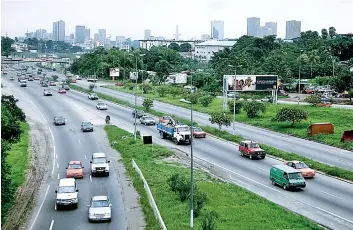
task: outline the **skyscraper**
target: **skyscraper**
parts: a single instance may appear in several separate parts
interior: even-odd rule
[[[35,33],[35,37],[40,40],[41,39],[47,39],[47,31],[44,29],[37,29]]]
[[[257,37],[262,38],[266,36],[270,35],[270,31],[271,31],[268,27],[264,26],[260,26],[257,30]]]
[[[99,43],[102,45],[104,45],[106,41],[106,30],[104,29],[100,29],[98,30],[99,38]]]
[[[126,37],[124,36],[116,36],[116,45],[118,46],[122,45],[126,40]]]
[[[247,34],[248,36],[252,36],[256,37],[258,33],[258,30],[260,26],[260,18],[252,17],[251,18],[247,18]]]
[[[60,21],[54,22],[53,25],[53,41],[64,41],[65,39],[65,22],[61,20]]]
[[[147,29],[144,31],[144,38],[145,40],[149,40],[151,37],[151,30]]]
[[[211,37],[213,38],[217,38],[215,39],[220,40],[224,39],[224,21],[211,21]]]
[[[266,22],[265,25],[268,29],[268,35],[277,35],[277,23],[275,22]]]
[[[77,25],[75,31],[75,33],[76,43],[83,44],[84,44],[86,32],[86,30],[85,26],[79,25]]]
[[[90,30],[91,29],[87,28],[85,30],[85,40],[90,40]]]
[[[286,21],[286,39],[291,39],[295,38],[300,37],[301,29],[301,21],[292,20],[290,21]]]

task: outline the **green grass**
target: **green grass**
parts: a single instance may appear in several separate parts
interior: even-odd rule
[[[265,150],[267,154],[289,161],[290,160],[297,160],[304,161],[310,167],[316,170],[326,173],[327,175],[334,176],[344,179],[348,180],[353,181],[353,172],[348,170],[342,169],[337,167],[333,167],[310,159],[294,153],[291,153],[280,150],[264,144],[261,144],[261,147]],[[216,129],[212,127],[208,126],[200,126],[204,131],[220,138],[226,140],[237,143],[245,139],[239,135],[233,135],[226,131]],[[152,109],[148,111],[149,113],[159,117],[165,115],[165,114],[158,111]],[[188,120],[174,116],[172,117],[191,126],[191,122]],[[119,104],[120,100],[103,94],[101,95],[103,96],[111,98],[106,100],[109,100],[115,102]],[[83,92],[88,90],[78,86],[75,86],[78,90]],[[124,102],[126,106],[134,107],[125,101]],[[199,126],[195,121],[193,126]],[[138,107],[138,109],[143,109],[143,107]]]
[[[141,197],[140,201],[144,212],[147,225],[146,229],[160,229],[151,209],[145,192],[141,180],[131,165],[131,159],[134,159],[143,173],[149,185],[163,219],[168,229],[189,229],[189,201],[181,202],[175,193],[170,190],[167,180],[172,174],[177,173],[189,177],[189,169],[182,167],[175,163],[164,163],[162,159],[174,154],[166,148],[154,144],[152,153],[150,146],[146,147],[140,139],[135,143],[132,134],[111,125],[105,127],[110,142],[116,141],[114,148],[120,152],[122,156],[122,161],[127,169],[128,175],[132,178],[134,185]],[[263,198],[244,189],[234,185],[217,181],[205,173],[196,170],[195,175],[195,180],[200,190],[207,193],[208,200],[199,217],[195,219],[194,225],[195,229],[201,229],[201,220],[204,216],[205,211],[215,210],[218,214],[217,225],[219,229],[237,229],[241,230],[262,229],[323,229],[304,217],[295,214]]]
[[[28,167],[28,162],[29,156],[28,152],[29,140],[30,136],[29,135],[29,131],[30,129],[28,124],[22,121],[21,125],[21,129],[23,132],[20,137],[20,141],[12,145],[10,150],[8,153],[8,162],[11,167],[11,177],[14,188],[16,189],[21,185],[22,185],[25,180],[26,175],[26,171]]]
[[[308,120],[295,124],[295,128],[291,128],[289,122],[282,122],[280,123],[271,121],[272,118],[275,117],[277,110],[283,107],[297,107],[297,105],[289,105],[281,104],[273,105],[267,103],[267,111],[259,117],[253,118],[248,118],[245,112],[242,110],[240,114],[236,115],[236,121],[246,123],[251,125],[269,129],[278,132],[288,134],[307,139],[317,141],[334,146],[353,151],[353,142],[340,142],[342,134],[345,130],[353,130],[353,119],[353,110],[345,109],[332,108],[318,107],[314,107],[306,105],[301,105],[301,108],[309,112]],[[330,122],[334,124],[335,128],[335,134],[320,135],[316,135],[310,138],[307,134],[307,128],[313,123],[317,123],[320,122]],[[162,98],[158,96],[158,94],[149,93],[144,95],[145,97],[186,108],[188,108],[189,105],[179,101],[182,98],[180,96],[174,97],[167,95]],[[222,110],[223,99],[219,98],[216,98],[207,108],[199,104],[193,106],[195,110],[200,112],[209,113]],[[103,87],[128,93],[134,92],[122,87],[114,86],[105,86]],[[138,94],[141,95],[141,90],[138,90]]]

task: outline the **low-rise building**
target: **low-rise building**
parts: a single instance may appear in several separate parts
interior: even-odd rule
[[[28,45],[25,43],[16,42],[12,44],[11,43],[11,47],[15,49],[16,51],[17,52],[21,52],[28,51]]]
[[[197,44],[195,44],[195,46],[193,54],[193,58],[198,60],[201,61],[206,62],[210,61],[214,54],[226,48],[232,48],[236,41],[225,41],[212,40],[204,42]]]
[[[176,44],[180,45],[184,43],[189,43],[192,47],[193,50],[195,44],[201,43],[203,41],[198,40],[194,41],[190,40],[184,40],[186,41],[178,40],[179,41],[173,40],[139,40],[140,44],[140,48],[146,49],[149,50],[154,46],[168,46],[172,43],[176,43]]]

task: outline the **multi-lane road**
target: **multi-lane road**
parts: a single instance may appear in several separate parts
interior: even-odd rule
[[[353,152],[315,142],[291,136],[256,127],[241,123],[236,122],[234,131],[232,127],[224,127],[223,130],[240,135],[247,138],[272,146],[284,151],[296,153],[311,159],[330,165],[339,167],[353,171]],[[154,101],[154,109],[167,114],[172,114],[185,119],[190,119],[190,110],[165,103]],[[101,93],[128,101],[132,104],[134,104],[134,95],[105,88],[97,87],[94,91]],[[204,113],[194,112],[193,117],[194,121],[201,125],[208,125],[214,127],[218,127],[209,122],[209,115]],[[90,83],[84,80],[85,81],[78,81],[77,85],[87,88]],[[137,100],[138,105],[142,105],[143,100],[140,96]]]
[[[48,229],[52,220],[56,220],[53,229],[98,229],[96,225],[90,225],[87,221],[87,210],[86,203],[91,196],[106,193],[113,198],[114,216],[111,224],[103,225],[101,229],[122,229],[124,225],[124,213],[121,209],[122,205],[119,190],[119,186],[113,174],[107,178],[94,178],[90,180],[88,168],[90,154],[95,151],[105,151],[109,153],[108,147],[101,144],[103,140],[94,133],[80,133],[79,128],[80,122],[84,120],[93,120],[96,126],[102,124],[106,115],[110,114],[113,124],[132,132],[133,128],[133,119],[131,113],[131,109],[108,102],[108,111],[98,111],[95,107],[97,102],[88,100],[87,95],[70,90],[66,95],[58,95],[57,87],[53,87],[54,96],[45,98],[42,93],[43,89],[38,82],[29,82],[27,88],[20,88],[17,82],[11,82],[4,79],[4,84],[8,87],[12,87],[15,96],[20,92],[28,97],[48,121],[59,112],[68,119],[66,127],[51,127],[55,139],[58,168],[55,168],[54,174],[61,178],[65,175],[64,165],[74,157],[84,162],[87,176],[79,183],[80,193],[80,206],[78,210],[70,211],[56,211],[54,205],[55,198],[54,191],[58,181],[54,176],[42,209],[38,216],[33,229]],[[235,183],[289,209],[308,217],[320,223],[333,229],[353,229],[353,185],[342,181],[319,174],[315,179],[307,180],[307,187],[302,191],[295,192],[291,191],[285,191],[278,187],[272,186],[269,180],[269,170],[272,165],[283,163],[271,158],[251,161],[240,156],[236,145],[210,137],[194,141],[194,153],[196,157],[222,168],[229,173],[231,182]],[[139,124],[138,129],[143,135],[148,134],[153,136],[154,142],[160,144],[186,152],[191,151],[189,146],[176,146],[171,141],[160,139],[155,126],[144,126]],[[172,112],[177,107],[171,107],[162,103],[155,103],[156,110],[167,109],[168,113]],[[197,114],[198,123],[207,123],[205,115]],[[180,117],[184,112],[188,118],[188,111],[178,108],[178,112],[174,112]],[[111,92],[104,89],[96,89],[103,93]],[[277,138],[266,134],[267,139]],[[294,145],[288,138],[287,145]],[[131,95],[122,94],[129,100]],[[254,138],[254,133],[250,136]]]

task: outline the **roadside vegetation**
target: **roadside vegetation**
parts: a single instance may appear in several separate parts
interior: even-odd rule
[[[341,142],[342,133],[347,130],[353,130],[353,122],[349,122],[353,116],[353,110],[332,108],[328,107],[321,107],[306,105],[301,105],[300,107],[303,111],[296,117],[302,117],[305,112],[307,115],[307,119],[301,119],[292,126],[293,121],[283,121],[275,119],[277,112],[286,108],[294,109],[298,107],[297,105],[291,105],[279,104],[275,105],[268,103],[254,103],[260,106],[257,111],[265,111],[248,116],[246,104],[246,101],[236,100],[236,121],[245,123],[283,133],[293,135],[298,137],[321,142],[338,147],[344,148],[349,150],[353,150],[353,142]],[[160,97],[156,92],[145,93],[144,97],[164,102],[186,108],[190,108],[189,104],[180,101],[180,99],[185,99],[187,94],[181,93],[176,95],[170,92],[173,92],[172,86],[166,87],[166,91],[164,97]],[[312,123],[329,122],[334,123],[335,129],[335,134],[316,135],[311,137],[308,136],[307,129]],[[193,107],[195,111],[203,112],[210,114],[222,110],[223,99],[215,98],[206,106],[202,105],[199,101],[194,101],[196,102]],[[133,91],[123,87],[115,86],[104,86],[104,87],[133,94]],[[233,113],[233,100],[229,99],[228,103],[229,107],[229,112]],[[246,100],[249,100],[244,93],[241,97]],[[248,107],[252,109],[256,106],[250,104]],[[196,98],[200,97],[203,94],[195,94]]]
[[[167,148],[154,145],[153,149],[146,145],[139,139],[135,142],[132,134],[115,126],[110,125],[105,127],[110,142],[115,149],[121,153],[122,160],[128,172],[128,175],[133,179],[134,186],[141,196],[140,202],[142,205],[147,225],[146,229],[160,229],[159,225],[155,218],[152,210],[149,205],[147,197],[141,180],[132,165],[131,160],[134,159],[143,173],[147,181],[163,219],[168,229],[185,229],[189,228],[189,205],[190,183],[188,179],[190,171],[183,163],[176,161],[171,151]],[[270,202],[259,196],[237,186],[219,181],[200,171],[195,170],[196,193],[195,196],[195,210],[199,211],[198,216],[195,216],[195,229],[234,229],[234,225],[239,229],[323,229],[304,217],[295,214],[275,204]],[[262,214],[257,218],[253,218],[254,212]]]
[[[265,150],[267,154],[285,160],[283,161],[295,160],[299,160],[304,162],[311,168],[320,171],[329,175],[348,180],[353,181],[353,172],[351,171],[327,165],[296,154],[283,151],[261,143],[261,147]],[[230,141],[234,143],[238,143],[244,139],[244,137],[237,135],[233,135],[228,132],[208,126],[199,126],[195,121],[192,125],[201,127],[204,131],[215,136],[225,140]],[[135,106],[126,101],[109,96],[105,95],[106,94],[96,93],[100,98],[105,99],[112,102],[132,108]],[[172,114],[167,114],[157,111],[153,109],[149,109],[147,113],[160,117],[164,115],[169,115],[178,121],[186,124],[190,126],[191,124],[190,120],[181,118],[176,116]],[[221,123],[221,125],[228,126],[230,125],[230,118],[229,114],[226,116],[217,116],[214,120],[216,124]],[[70,87],[75,90],[86,93],[90,93],[90,90],[76,85],[71,84]],[[137,109],[144,110],[146,109],[144,107],[138,106]],[[288,125],[292,125],[290,121]]]
[[[25,123],[25,115],[16,105],[17,100],[12,96],[2,95],[1,100],[1,201],[1,218],[2,226],[6,221],[6,214],[12,206],[14,202],[17,189],[24,181],[27,167],[28,165],[28,155],[29,133],[29,127],[27,123]]]

